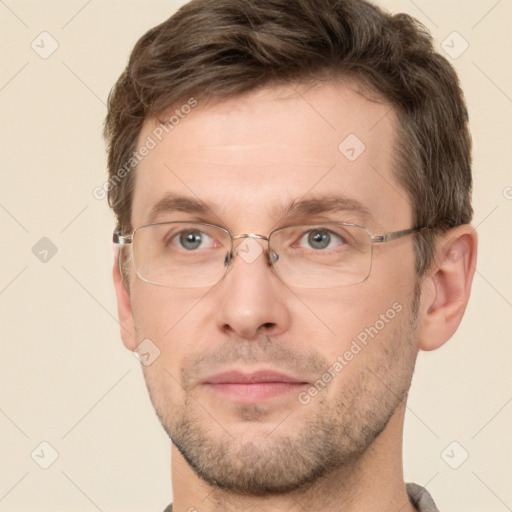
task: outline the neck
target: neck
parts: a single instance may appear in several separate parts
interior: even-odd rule
[[[368,510],[412,512],[416,510],[409,501],[404,484],[402,462],[402,439],[405,402],[398,408],[384,430],[359,459],[347,464],[305,488],[281,495],[259,496],[248,496],[212,487],[197,476],[174,445],[171,452],[172,468],[173,504],[173,512],[233,512],[243,510],[249,512],[263,510],[267,512],[302,512],[306,510],[321,510],[325,512],[359,512]]]

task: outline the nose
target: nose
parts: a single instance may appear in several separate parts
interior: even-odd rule
[[[290,313],[286,303],[286,287],[273,272],[267,254],[266,241],[253,238],[243,238],[234,248],[235,255],[230,267],[224,278],[217,286],[218,302],[216,314],[217,327],[228,334],[232,334],[245,339],[257,339],[263,335],[276,336],[287,330],[290,324]]]

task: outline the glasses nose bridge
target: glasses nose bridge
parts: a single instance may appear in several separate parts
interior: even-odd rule
[[[234,242],[237,240],[242,240],[248,238],[254,240],[263,240],[267,242],[267,247],[262,250],[266,254],[270,264],[272,264],[278,259],[277,255],[274,257],[271,256],[271,249],[269,244],[270,240],[269,237],[263,235],[252,233],[244,233],[246,234],[231,235],[232,245],[232,250],[231,255],[229,259],[232,260],[233,255],[237,252]]]
[[[235,250],[235,244],[234,242],[238,240],[242,240],[248,238],[254,240],[262,240],[267,241],[267,247],[263,251],[268,253],[269,247],[268,243],[270,238],[263,235],[252,233],[246,233],[244,234],[233,235],[231,236],[232,242],[232,249]]]
[[[270,239],[267,237],[259,234],[249,233],[248,234],[244,234],[234,235],[231,236],[232,240],[242,239],[245,238],[260,239],[268,241]]]

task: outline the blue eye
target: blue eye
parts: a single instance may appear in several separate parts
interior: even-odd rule
[[[171,237],[169,237],[169,243],[168,245],[176,247],[179,249],[184,249],[188,251],[194,251],[201,249],[210,248],[215,245],[213,238],[203,231],[192,229],[186,229],[188,230],[183,230]]]
[[[329,230],[325,229],[312,229],[305,233],[301,238],[299,242],[299,245],[307,244],[308,248],[311,248],[316,250],[320,250],[333,247],[344,243],[340,236],[333,232]]]
[[[179,234],[179,242],[184,249],[191,250],[196,249],[200,247],[203,240],[203,236],[201,232],[197,231],[195,232],[183,232]]]

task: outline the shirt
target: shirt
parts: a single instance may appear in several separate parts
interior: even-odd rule
[[[434,502],[432,498],[426,489],[419,485],[414,483],[407,483],[406,486],[406,490],[410,500],[413,505],[417,508],[419,512],[439,512],[439,510]],[[172,504],[171,504],[162,512],[172,512]]]

